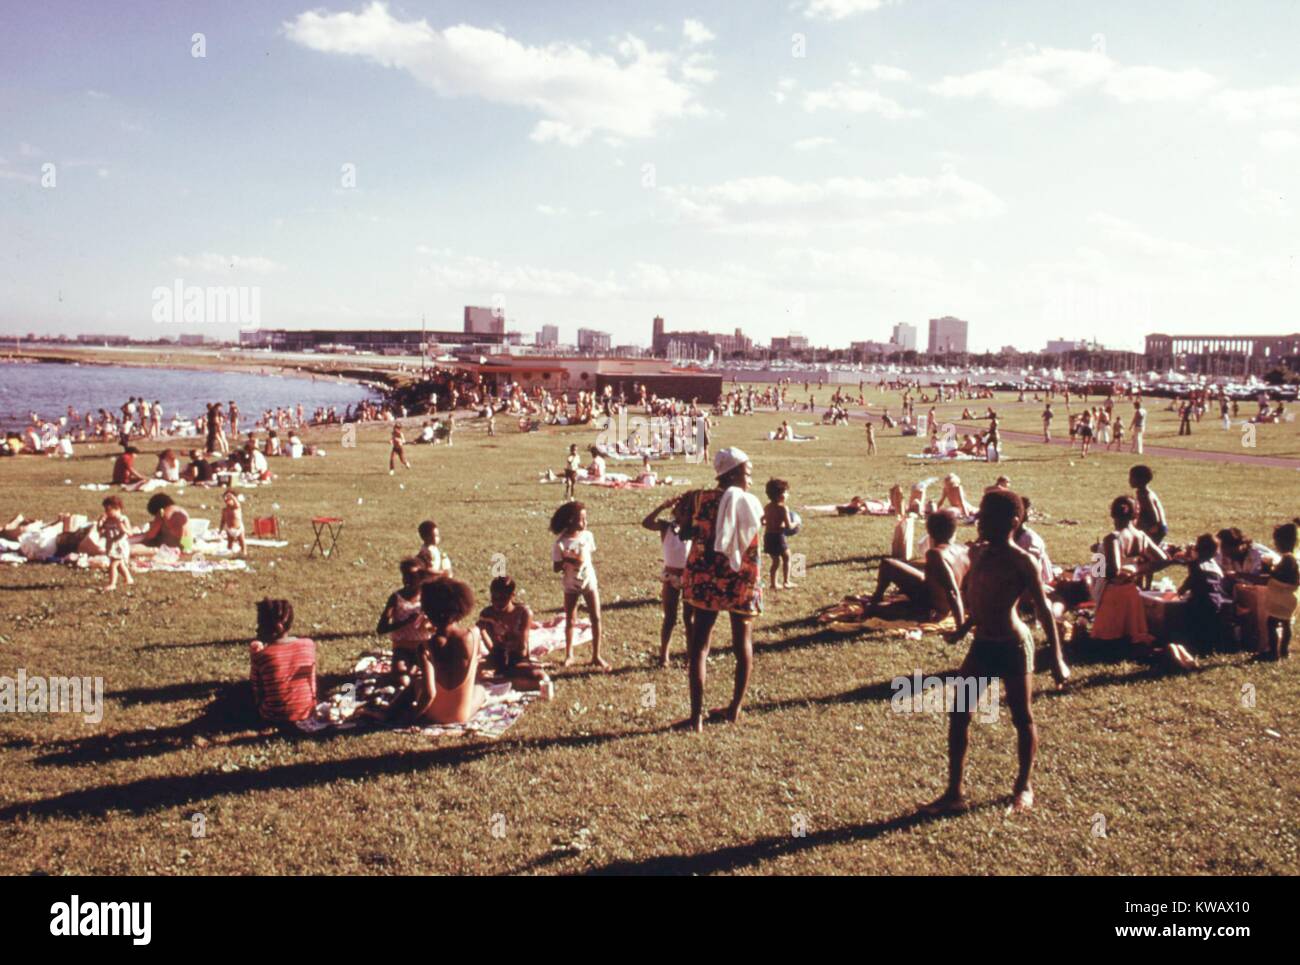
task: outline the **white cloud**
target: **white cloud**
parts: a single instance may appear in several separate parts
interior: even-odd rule
[[[547,204],[539,204],[535,207],[538,213],[548,217],[564,216],[568,214],[568,209],[561,206],[554,206]]]
[[[908,71],[894,66],[877,64],[872,66],[871,70],[874,77],[883,82],[903,82],[910,80],[910,75]]]
[[[808,0],[804,9],[805,16],[812,19],[841,20],[865,12],[873,12],[892,2],[900,2],[900,0]]]
[[[688,43],[695,45],[702,45],[715,39],[715,35],[699,20],[687,18],[683,24],[683,34]]]
[[[268,274],[284,270],[283,266],[266,257],[255,256],[228,255],[208,252],[196,256],[178,255],[169,260],[173,267],[182,270],[224,275],[241,273]]]
[[[968,98],[986,97],[1004,106],[1032,109],[1054,106],[1073,94],[1091,90],[1100,91],[1124,103],[1195,99],[1204,95],[1217,86],[1217,79],[1198,69],[1171,70],[1150,66],[1121,66],[1100,49],[1076,50],[1029,46],[1017,51],[992,68],[946,77],[930,87],[932,91],[945,97]]]
[[[436,251],[422,246],[417,248],[417,253],[429,260],[418,269],[418,274],[436,289],[479,294],[497,292],[519,295],[534,295],[556,297],[601,298],[617,297],[624,291],[612,276],[600,279],[565,270],[555,270],[527,265],[507,266],[497,261],[469,255],[456,256],[447,251]]]
[[[1300,135],[1294,131],[1283,129],[1276,129],[1260,133],[1259,142],[1262,147],[1270,151],[1281,152],[1292,150],[1300,145]]]
[[[819,181],[795,182],[776,176],[740,178],[705,187],[672,187],[661,190],[679,220],[715,231],[769,235],[804,235],[829,227],[874,228],[882,226],[925,223],[942,224],[960,220],[997,216],[1005,207],[999,198],[987,189],[947,171],[936,177],[896,176],[878,180],[855,177],[830,178]]]
[[[839,110],[860,113],[873,113],[890,120],[919,116],[919,110],[905,108],[895,100],[872,90],[837,81],[826,89],[810,91],[804,95],[803,106],[806,111],[813,112],[820,110]]]
[[[1232,89],[1223,90],[1212,99],[1211,105],[1233,121],[1253,121],[1258,120],[1275,123],[1300,119],[1300,85],[1290,86],[1276,85],[1268,87],[1248,90]]]
[[[811,151],[835,144],[836,140],[834,138],[821,136],[813,136],[796,140],[793,144],[794,149],[801,151]]]
[[[393,17],[385,3],[374,2],[359,12],[306,11],[284,25],[290,40],[315,51],[363,57],[387,67],[404,70],[443,97],[476,97],[494,103],[525,107],[543,116],[531,133],[534,140],[579,145],[595,130],[635,139],[652,136],[663,121],[700,112],[691,83],[681,72],[676,54],[650,50],[642,40],[628,34],[616,46],[615,55],[594,53],[569,43],[528,46],[499,31],[460,24],[439,31],[424,20],[403,21]],[[693,82],[701,81],[698,67]]]

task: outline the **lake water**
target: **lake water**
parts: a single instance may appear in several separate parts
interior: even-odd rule
[[[46,419],[57,420],[71,404],[82,414],[103,408],[115,414],[129,397],[144,397],[148,402],[162,401],[165,422],[175,414],[192,419],[204,413],[207,402],[228,403],[233,398],[250,425],[267,408],[302,404],[308,416],[318,406],[336,406],[341,417],[346,407],[374,395],[364,386],[330,380],[201,370],[197,371],[62,363],[0,364],[0,431],[25,427],[33,410]]]

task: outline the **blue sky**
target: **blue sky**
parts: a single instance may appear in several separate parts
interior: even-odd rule
[[[268,2],[5,5],[0,33],[0,331],[154,333],[152,291],[173,284],[259,286],[265,327],[402,326],[459,327],[463,304],[499,304],[521,332],[557,323],[566,339],[580,326],[611,330],[615,343],[646,343],[655,313],[673,328],[742,329],[762,340],[796,330],[825,345],[887,338],[892,325],[951,313],[970,320],[974,348],[1041,347],[1048,337],[1094,337],[1117,347],[1138,347],[1147,331],[1284,333],[1299,330],[1300,3],[1174,4],[813,0],[637,4],[521,2],[290,3]],[[204,57],[193,56],[193,34],[203,33]]]

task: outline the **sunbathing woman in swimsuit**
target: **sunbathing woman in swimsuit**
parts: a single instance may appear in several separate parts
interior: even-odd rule
[[[486,699],[486,691],[476,680],[481,641],[477,627],[463,628],[457,624],[473,611],[474,595],[465,583],[452,579],[430,581],[422,587],[421,607],[432,629],[430,638],[420,646],[417,657],[421,674],[415,681],[415,700],[408,717],[414,723],[443,724],[463,724],[473,717]]]
[[[876,589],[867,602],[867,613],[880,610],[886,593],[891,586],[897,587],[907,599],[909,612],[923,619],[940,618],[951,612],[958,625],[964,619],[964,610],[958,589],[969,567],[969,553],[966,546],[952,541],[956,531],[956,522],[949,513],[931,513],[926,519],[926,529],[930,539],[930,546],[920,567],[901,560],[886,558],[881,561]]]

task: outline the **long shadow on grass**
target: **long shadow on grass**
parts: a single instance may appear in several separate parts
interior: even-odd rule
[[[442,747],[430,750],[319,762],[308,762],[274,767],[263,770],[215,771],[141,779],[131,782],[77,790],[41,800],[12,804],[0,809],[0,821],[39,816],[98,817],[117,810],[142,815],[216,797],[268,790],[288,790],[325,785],[341,781],[367,780],[394,774],[409,774],[429,768],[452,767],[500,754],[560,748],[582,748],[669,731],[670,725],[656,728],[603,734],[571,735],[515,741],[483,741],[473,744]]]
[[[88,737],[55,741],[41,745],[54,749],[40,754],[33,762],[38,766],[75,766],[114,760],[136,760],[172,752],[194,745],[198,739],[209,744],[237,746],[262,742],[279,734],[292,739],[304,737],[297,730],[269,726],[258,717],[247,681],[201,681],[197,682],[117,692],[105,695],[129,703],[151,703],[211,696],[212,700],[195,719],[177,725],[93,735]],[[318,676],[318,685],[326,691],[353,679],[351,674]]]
[[[707,874],[732,871],[765,861],[830,845],[871,841],[889,833],[941,821],[943,817],[911,812],[885,820],[858,825],[849,825],[812,832],[801,838],[791,835],[773,836],[742,844],[723,847],[713,851],[695,854],[657,855],[642,859],[615,862],[587,871],[587,875],[680,875]],[[974,806],[967,814],[996,806],[1001,802],[988,802]],[[550,863],[545,856],[532,864],[541,865]]]
[[[149,651],[232,646],[238,644],[249,645],[249,637],[244,637],[195,642],[179,643],[157,643],[144,645],[135,648],[136,653]],[[375,635],[372,630],[351,631],[318,633],[311,634],[312,639],[318,643],[344,639],[350,639],[371,636]]]

